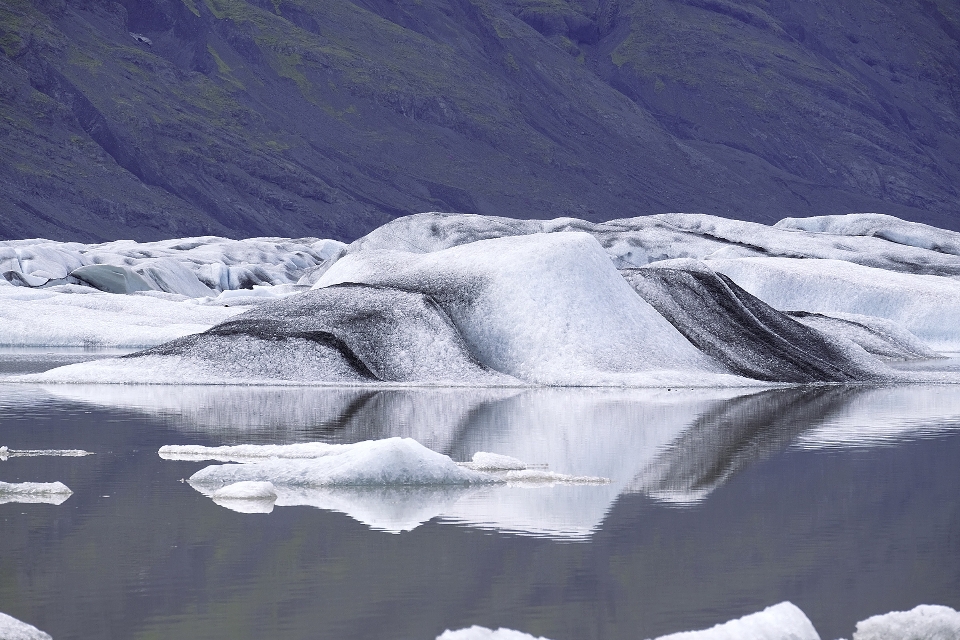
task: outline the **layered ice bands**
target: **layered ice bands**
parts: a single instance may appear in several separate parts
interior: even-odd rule
[[[623,276],[634,289],[696,346],[740,375],[761,380],[784,382],[850,382],[883,378],[883,373],[870,358],[865,357],[771,307],[742,289],[727,277],[715,273],[703,263],[691,260],[672,260],[653,264],[641,269],[623,270]]]
[[[444,309],[479,363],[529,383],[558,385],[647,384],[695,384],[709,379],[714,384],[738,384],[720,364],[697,349],[627,285],[594,238],[582,233],[532,235],[484,240],[428,254],[415,254],[393,251],[368,251],[349,255],[334,264],[317,283],[316,288],[348,283],[361,283],[427,293]]]

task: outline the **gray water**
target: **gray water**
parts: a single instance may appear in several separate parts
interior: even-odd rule
[[[829,387],[759,391],[661,390],[399,390],[221,387],[37,386],[0,384],[0,444],[13,449],[86,449],[96,456],[11,458],[0,463],[0,481],[65,482],[75,493],[61,504],[0,503],[0,611],[40,627],[58,640],[73,638],[365,638],[431,639],[447,628],[504,626],[559,640],[638,638],[709,626],[788,599],[805,611],[825,639],[850,636],[858,619],[923,603],[960,606],[960,392],[951,386]],[[611,484],[595,486],[508,487],[479,490],[351,492],[322,496],[318,506],[279,506],[269,513],[241,514],[213,503],[181,480],[210,463],[161,460],[156,451],[164,444],[351,442],[394,435],[409,436],[460,461],[481,450],[511,455],[559,472],[609,477]]]

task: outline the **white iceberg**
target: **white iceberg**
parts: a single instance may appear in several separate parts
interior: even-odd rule
[[[436,640],[549,640],[543,637],[537,637],[518,631],[501,627],[495,630],[480,626],[475,625],[471,627],[454,631],[446,630]]]
[[[681,632],[659,637],[655,640],[820,640],[820,637],[810,621],[802,611],[790,602],[782,602],[758,612],[704,630]],[[549,640],[542,637],[538,638],[519,631],[502,628],[495,630],[476,626],[455,631],[447,630],[435,640]]]
[[[615,269],[597,242],[585,233],[563,233],[484,240],[428,254],[415,254],[392,251],[369,251],[348,255],[337,262],[316,282],[315,289],[351,282],[416,291],[434,297],[447,313],[479,361],[490,368],[531,383],[563,385],[748,385],[747,380],[725,373],[724,368],[696,348],[631,289]]]
[[[871,617],[858,623],[852,640],[955,640],[960,637],[960,612],[945,606],[933,605],[920,605],[909,611],[897,611]]]
[[[23,622],[4,613],[0,613],[0,637],[3,640],[52,640],[52,637],[48,634],[27,623]]]
[[[660,637],[656,640],[820,640],[820,636],[806,615],[796,606],[789,602],[782,602],[758,612],[704,630],[680,632]]]
[[[0,482],[0,504],[7,503],[30,503],[59,505],[70,497],[73,493],[67,486],[60,482],[46,483],[36,483],[30,482],[12,483]]]

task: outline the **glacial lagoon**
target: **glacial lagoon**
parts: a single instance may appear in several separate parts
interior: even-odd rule
[[[12,450],[87,450],[86,457],[28,456],[0,459],[0,482],[64,482],[74,493],[57,503],[0,500],[0,610],[44,630],[56,638],[391,638],[431,640],[446,629],[503,626],[558,640],[642,638],[711,626],[788,599],[804,611],[825,640],[850,636],[858,619],[928,603],[960,608],[960,393],[951,385],[817,386],[769,389],[560,389],[56,385],[0,384],[0,445]],[[350,443],[394,436],[409,437],[460,462],[481,451],[508,455],[558,473],[606,477],[607,484],[327,490],[248,514],[217,504],[184,481],[210,462],[167,460],[157,454],[162,445]],[[98,355],[64,352],[3,354],[4,376]],[[954,367],[955,359],[929,366]]]

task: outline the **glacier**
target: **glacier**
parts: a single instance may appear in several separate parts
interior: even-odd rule
[[[702,630],[681,632],[660,636],[654,640],[820,640],[820,636],[811,622],[799,607],[786,600],[763,610]],[[921,605],[907,612],[894,612],[878,615],[857,623],[852,640],[946,640],[960,637],[960,613],[948,607],[936,605]],[[475,625],[471,627],[454,631],[448,630],[437,636],[436,640],[550,640],[511,629],[501,628],[495,630]]]
[[[98,345],[143,349],[127,356],[84,362],[12,378],[23,382],[326,385],[732,387],[820,383],[959,382],[960,373],[926,366],[926,362],[960,350],[960,260],[951,233],[877,214],[855,214],[764,225],[695,214],[666,214],[594,223],[572,219],[520,220],[463,214],[425,213],[399,218],[348,245],[315,239],[260,238],[247,241],[201,238],[143,244],[124,242],[97,245],[24,241],[2,242],[0,295],[0,345]]]

